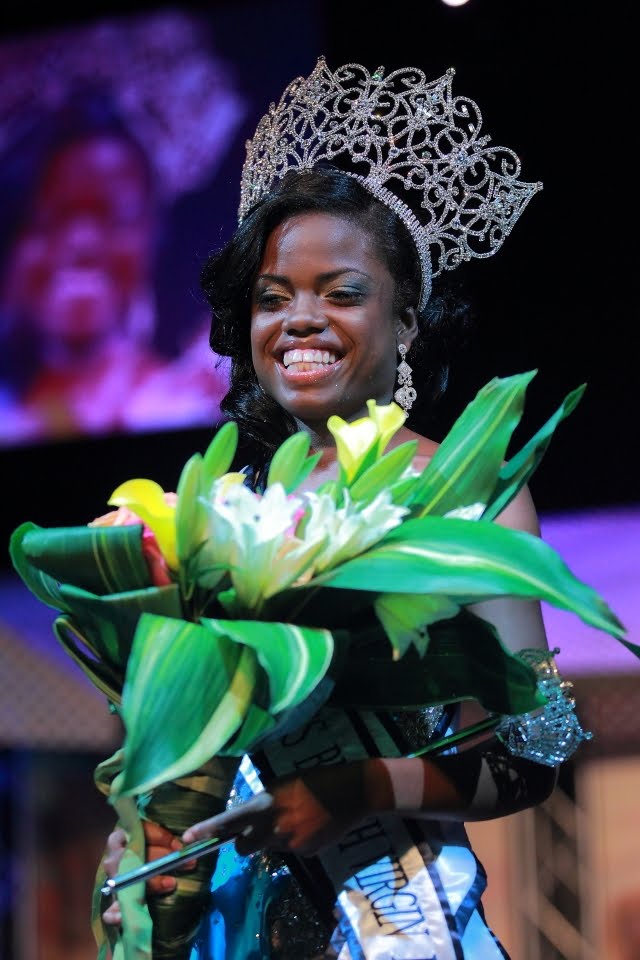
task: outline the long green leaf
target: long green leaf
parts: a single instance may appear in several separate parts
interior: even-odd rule
[[[407,521],[387,534],[376,546],[365,553],[315,578],[304,589],[322,585],[341,588],[397,593],[402,592],[439,594],[451,597],[464,604],[505,595],[539,599],[577,614],[583,621],[620,639],[624,638],[625,628],[597,592],[574,575],[557,552],[538,537],[489,522],[476,522],[455,518],[425,517]]]
[[[226,636],[217,636],[205,626],[144,613],[139,622],[127,671],[122,703],[122,713],[126,730],[125,751],[126,760],[121,789],[124,794],[147,792],[162,783],[190,773],[215,754],[221,752],[227,742],[239,729],[247,713],[257,681],[259,667],[253,649],[235,643]],[[167,723],[168,718],[175,718],[175,723]]]
[[[501,467],[496,486],[483,515],[483,519],[493,519],[498,516],[533,474],[547,449],[558,424],[574,410],[587,387],[583,384],[568,395],[559,408],[517,454]]]
[[[235,756],[240,756],[255,749],[255,744],[261,740],[264,736],[275,729],[276,721],[268,711],[254,704],[250,704],[246,715],[239,730],[226,745],[224,753],[228,751]]]
[[[442,515],[455,508],[479,502],[487,503],[493,492],[512,434],[522,415],[525,391],[535,374],[536,370],[505,378],[495,378],[479,391],[456,421],[422,474],[422,479],[416,486],[409,504],[415,517],[429,514]]]
[[[307,698],[327,672],[331,663],[334,649],[333,636],[328,630],[300,627],[293,624],[237,620],[231,621],[210,619],[201,621],[218,637],[226,636],[241,644],[246,644],[256,651],[260,664],[269,676],[270,711],[275,714],[298,704]]]
[[[429,639],[428,626],[440,620],[452,618],[459,610],[459,605],[446,596],[430,594],[382,593],[376,599],[374,605],[376,614],[384,628],[392,648],[394,659],[402,657],[412,644],[421,656],[428,650]]]
[[[172,584],[164,587],[152,587],[142,590],[99,596],[70,585],[61,585],[61,594],[75,622],[79,626],[97,658],[118,672],[123,680],[139,619],[143,612],[175,618],[182,617],[182,607],[178,585]]]
[[[308,455],[310,444],[310,436],[304,431],[300,431],[285,440],[274,454],[269,467],[267,478],[267,487],[280,482],[287,493],[293,493],[309,474],[320,458],[320,454]]]
[[[12,539],[12,557],[19,573],[24,576],[27,564],[61,583],[73,583],[78,587],[100,595],[144,588],[152,585],[152,579],[142,552],[141,539],[142,525],[101,527],[83,526],[45,529],[37,526],[24,524],[14,532]],[[54,598],[49,582],[44,577],[41,581],[41,589],[51,606]]]
[[[29,590],[43,603],[60,611],[67,610],[66,605],[60,594],[60,584],[58,580],[34,565],[22,546],[27,535],[39,535],[48,533],[45,529],[31,522],[25,522],[13,531],[9,545],[9,552],[14,567]]]
[[[404,472],[411,464],[418,446],[417,441],[407,441],[385,454],[375,463],[366,470],[350,487],[350,496],[354,501],[371,500],[384,488],[391,488],[397,483]]]
[[[206,479],[207,489],[205,493],[209,493],[212,483],[229,471],[236,453],[239,433],[237,423],[233,421],[227,421],[217,430],[203,457],[204,473]]]
[[[61,616],[56,619],[53,625],[53,632],[63,648],[80,668],[95,687],[114,704],[119,704],[121,700],[123,681],[123,674],[98,659],[91,645],[91,641],[86,637],[72,619],[66,616]]]

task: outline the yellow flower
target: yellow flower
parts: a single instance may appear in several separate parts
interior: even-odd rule
[[[362,470],[368,467],[381,456],[389,441],[406,420],[406,413],[394,402],[387,405],[377,405],[375,400],[367,400],[369,415],[349,423],[336,415],[331,416],[326,423],[336,442],[337,455],[345,483],[350,484]]]
[[[134,512],[154,533],[159,547],[170,569],[177,570],[178,566],[175,519],[177,498],[174,494],[165,492],[161,486],[154,481],[146,479],[134,479],[125,482],[116,488],[107,502],[112,506],[126,507]]]
[[[378,430],[379,438],[377,452],[378,458],[382,455],[390,439],[403,425],[407,417],[407,413],[395,402],[385,405],[379,405],[373,400],[368,400],[367,405],[369,412],[369,417],[375,424]]]

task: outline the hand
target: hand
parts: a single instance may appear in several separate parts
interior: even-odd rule
[[[235,838],[237,852],[244,855],[265,847],[276,850],[292,852],[302,856],[312,856],[334,843],[372,811],[366,801],[365,764],[358,761],[344,764],[322,766],[271,783],[267,791],[214,817],[193,825],[181,836],[185,843],[216,836]]]
[[[168,830],[152,821],[142,820],[146,843],[146,861],[153,861],[173,851],[182,849],[183,843]],[[119,872],[120,863],[127,843],[127,836],[123,828],[117,828],[107,837],[106,852],[103,863],[107,877],[115,877]],[[175,891],[177,883],[175,876],[159,875],[149,879],[146,884],[147,892],[158,895]],[[121,923],[121,910],[115,895],[113,901],[103,913],[102,918],[106,924],[117,925]],[[195,861],[190,861],[180,866],[181,871],[193,869]]]

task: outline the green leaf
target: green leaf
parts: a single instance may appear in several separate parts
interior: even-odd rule
[[[125,749],[126,761],[120,790],[125,794],[146,792],[165,782],[188,774],[223,749],[228,740],[238,731],[249,709],[258,677],[257,656],[251,648],[236,643],[224,635],[217,636],[206,626],[144,613],[139,622],[127,671],[122,703],[122,715],[126,730]]]
[[[90,639],[85,636],[77,624],[70,617],[62,616],[56,619],[53,625],[53,631],[60,644],[98,690],[102,693],[114,704],[120,704],[123,682],[123,673],[100,661],[92,647]]]
[[[394,660],[403,656],[412,643],[421,656],[428,650],[429,639],[428,626],[437,621],[455,616],[459,610],[459,605],[445,596],[430,594],[386,593],[377,597],[374,604],[375,613],[383,626],[392,646]]]
[[[180,587],[186,600],[190,600],[195,588],[195,569],[198,553],[207,534],[207,509],[201,498],[204,471],[203,460],[199,454],[195,454],[187,462],[182,470],[177,490],[178,498],[175,517],[176,531],[176,547],[179,564]]]
[[[568,395],[560,407],[518,453],[501,467],[496,486],[483,515],[483,519],[495,519],[528,481],[540,462],[559,423],[575,409],[587,386],[583,384]]]
[[[199,498],[203,487],[203,457],[199,454],[194,454],[187,461],[182,469],[177,489],[176,524],[176,547],[180,566],[187,561],[204,535],[205,526],[203,519],[206,515],[204,506],[200,502]]]
[[[432,516],[407,521],[387,534],[377,545],[363,554],[315,578],[304,589],[322,586],[395,593],[406,592],[445,595],[463,604],[505,595],[539,599],[577,614],[583,621],[620,639],[624,638],[625,628],[595,590],[575,576],[557,552],[540,538],[526,532],[513,530],[494,523]]]
[[[139,619],[143,613],[147,613],[176,618],[182,617],[182,604],[177,584],[101,596],[79,589],[70,584],[61,586],[61,594],[74,621],[78,626],[95,656],[118,672],[123,681]]]
[[[28,535],[46,535],[47,531],[32,522],[25,522],[13,531],[9,545],[9,552],[14,567],[27,587],[41,602],[58,610],[66,611],[66,605],[60,594],[60,585],[58,580],[41,570],[33,564],[23,547],[23,542]]]
[[[350,496],[354,501],[371,500],[382,490],[391,487],[400,480],[403,473],[411,464],[415,455],[418,445],[417,441],[407,441],[385,454],[375,463],[366,470],[350,487]]]
[[[239,433],[237,423],[233,421],[227,421],[219,428],[205,452],[203,460],[204,472],[208,493],[213,482],[229,471],[236,453]]]
[[[293,493],[313,469],[319,460],[320,453],[307,456],[310,445],[310,436],[304,431],[300,431],[285,440],[274,454],[269,467],[267,479],[267,487],[280,482],[287,493]]]
[[[275,714],[303,702],[311,693],[326,673],[331,663],[334,647],[331,631],[297,626],[293,624],[239,620],[230,621],[209,619],[201,621],[218,637],[226,636],[241,644],[246,644],[256,651],[259,662],[269,677],[270,711]]]
[[[423,657],[411,648],[401,659],[390,661],[388,656],[350,656],[344,665],[331,698],[332,705],[366,709],[413,709],[470,699],[478,700],[487,711],[508,715],[528,712],[546,703],[544,696],[538,692],[535,672],[502,644],[494,627],[469,611],[462,610],[455,618],[437,622],[431,626],[429,649]],[[357,651],[357,640],[352,648]]]
[[[522,415],[526,388],[537,372],[536,370],[505,378],[495,378],[480,390],[456,421],[425,469],[409,503],[414,517],[429,514],[443,515],[453,509],[475,503],[487,503],[493,493],[511,436]]]
[[[254,704],[251,704],[238,732],[228,743],[224,752],[230,751],[232,755],[239,756],[250,752],[255,748],[255,744],[266,734],[274,729],[276,721],[268,711]]]
[[[148,587],[152,585],[152,579],[142,552],[141,539],[142,525],[118,526],[83,526],[45,529],[32,524],[24,524],[14,532],[11,545],[12,557],[19,573],[29,579],[28,586],[45,602],[52,605],[58,591],[53,587],[51,580],[74,584],[78,587],[100,595]],[[34,568],[47,576],[40,577],[28,568]]]

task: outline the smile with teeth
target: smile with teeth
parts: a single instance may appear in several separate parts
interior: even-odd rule
[[[314,349],[301,349],[297,349],[289,350],[284,353],[282,360],[283,364],[287,369],[300,372],[323,369],[333,364],[338,360],[337,355],[330,351]]]

